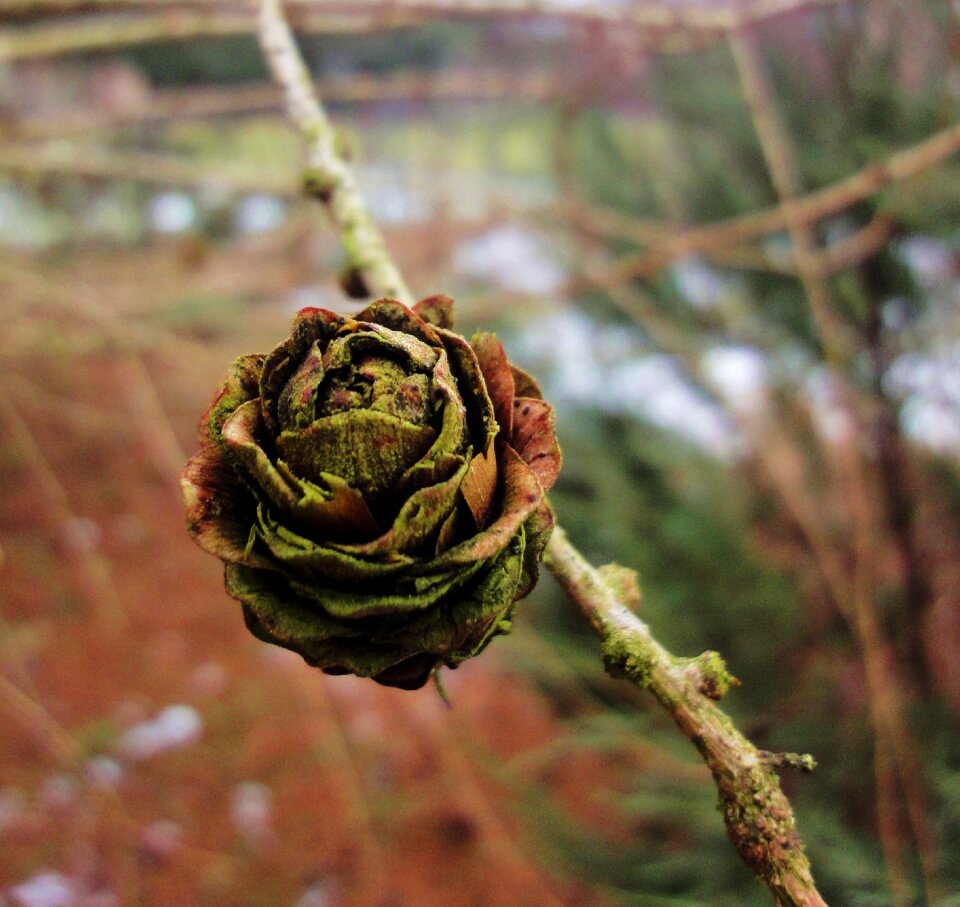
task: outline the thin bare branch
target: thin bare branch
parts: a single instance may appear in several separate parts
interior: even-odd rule
[[[106,180],[125,179],[152,184],[194,187],[213,185],[237,192],[269,192],[290,197],[298,195],[296,183],[286,174],[231,161],[209,162],[160,153],[111,150],[109,154],[100,153],[81,144],[72,145],[56,141],[0,146],[0,171],[24,175],[63,174]]]
[[[367,13],[386,23],[391,23],[404,14],[435,17],[516,16],[561,19],[566,21],[629,24],[651,28],[714,32],[723,32],[742,25],[769,20],[803,10],[843,5],[853,0],[733,0],[709,4],[678,4],[654,0],[640,4],[613,5],[598,3],[573,6],[566,0],[289,0],[290,7],[329,15]],[[90,0],[6,0],[10,12],[35,12],[39,7],[54,12],[99,6],[110,9],[126,6],[141,8],[150,7],[171,11],[184,6],[184,0]],[[194,9],[219,10],[229,5],[219,0],[195,0],[190,6]]]
[[[680,238],[683,233],[663,222],[628,218],[607,210],[590,207],[580,203],[568,203],[551,207],[548,213],[559,210],[566,219],[591,235],[603,238],[630,239],[652,246],[648,254],[650,263],[639,276],[650,277],[682,255],[659,253],[658,245],[670,246],[674,237]],[[816,252],[811,262],[813,273],[821,279],[855,267],[878,252],[891,238],[895,225],[892,219],[881,212],[863,227]],[[784,255],[775,257],[758,244],[734,242],[730,245],[715,245],[682,254],[698,255],[720,266],[797,276],[798,270],[795,258],[788,249]]]
[[[235,35],[253,35],[256,30],[256,18],[250,11],[236,8],[222,9],[211,6],[206,10],[201,5],[184,8],[171,8],[133,14],[104,14],[53,19],[35,24],[8,28],[0,33],[0,62],[56,56],[159,41]],[[314,33],[347,33],[403,27],[412,23],[406,18],[398,17],[385,24],[368,15],[326,13],[302,15],[301,27]]]
[[[0,383],[0,425],[3,439],[15,446],[26,463],[39,491],[40,505],[59,535],[70,527],[78,525],[78,518],[71,506],[66,491],[45,455],[42,447]],[[127,615],[112,578],[109,561],[96,550],[81,549],[76,556],[84,594],[91,619],[96,621],[106,634],[114,635],[124,630],[127,624]]]
[[[960,152],[960,122],[936,133],[929,138],[824,188],[766,210],[680,231],[656,221],[636,221],[615,211],[590,209],[579,205],[567,208],[579,222],[600,232],[631,238],[644,245],[655,245],[649,251],[636,256],[625,257],[611,267],[603,282],[608,286],[625,280],[650,278],[679,257],[690,254],[709,254],[716,250],[732,247],[749,240],[783,231],[788,228],[788,216],[795,225],[806,225],[839,214],[852,205],[891,184],[908,180],[925,172]]]
[[[12,122],[11,131],[18,140],[37,140],[118,128],[131,125],[262,112],[282,112],[283,96],[278,88],[265,84],[250,86],[192,87],[188,90],[169,90],[152,93],[142,106],[124,110],[73,109],[55,114],[17,119]],[[326,80],[317,86],[318,94],[331,103],[361,103],[406,100],[550,100],[560,96],[561,88],[556,75],[543,69],[513,71],[498,67],[417,72],[413,71],[381,76],[354,74],[350,78]]]
[[[800,178],[753,35],[747,29],[738,29],[730,33],[729,42],[744,93],[772,180],[783,210],[799,275],[828,360],[840,361],[845,357],[848,346],[844,328],[832,309],[829,289],[818,272],[816,240],[811,225],[795,215],[795,202],[801,191]]]
[[[343,241],[348,267],[360,278],[369,294],[391,297],[410,305],[415,299],[391,259],[382,235],[363,201],[352,170],[337,150],[335,132],[316,96],[308,72],[277,0],[262,0],[258,33],[262,49],[275,79],[284,89],[288,115],[304,137],[307,146],[308,170],[305,180],[306,191],[324,204]]]
[[[692,662],[675,658],[654,639],[648,626],[627,607],[567,539],[562,530],[555,529],[547,548],[545,564],[600,636],[607,671],[630,680],[649,690],[698,750],[714,777],[727,830],[738,853],[770,890],[779,904],[794,907],[826,907],[816,888],[788,800],[781,789],[770,760],[741,734],[711,699],[731,681],[718,655],[709,652]]]

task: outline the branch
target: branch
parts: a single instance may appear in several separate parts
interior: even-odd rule
[[[12,402],[2,379],[0,381],[0,436],[11,443],[19,452],[32,480],[36,485],[41,513],[49,522],[49,528],[60,531],[77,523],[77,516],[71,508],[67,493],[30,428]],[[87,609],[87,616],[108,639],[126,629],[127,617],[123,603],[111,576],[109,562],[98,550],[80,549],[71,560],[75,563]]]
[[[574,6],[567,0],[348,0],[327,0],[322,5],[328,8],[377,11],[388,17],[401,13],[418,13],[423,15],[473,18],[493,15],[552,18],[572,22],[601,23],[698,32],[724,32],[739,25],[764,21],[803,10],[847,4],[852,0],[732,0],[711,4],[679,4],[657,0],[629,4],[589,3]],[[293,5],[316,5],[318,0],[293,0]]]
[[[250,32],[250,17],[222,13],[218,10],[193,11],[170,9],[144,15],[106,15],[69,17],[6,29],[0,36],[0,61],[4,62],[141,43],[159,40],[182,39],[201,35],[229,35]]]
[[[789,802],[781,789],[775,768],[783,765],[809,771],[815,766],[810,756],[774,755],[758,749],[734,727],[730,719],[712,700],[720,697],[735,680],[729,675],[719,654],[705,653],[695,660],[681,660],[670,654],[652,635],[649,627],[629,609],[601,574],[571,545],[562,529],[556,528],[547,547],[544,563],[601,638],[604,662],[609,673],[632,681],[649,691],[668,712],[684,735],[694,744],[713,775],[719,794],[719,803],[730,838],[741,857],[770,890],[778,904],[793,907],[825,907],[825,902],[817,892]]]
[[[161,8],[150,11],[127,14],[107,13],[50,18],[35,24],[7,28],[0,33],[0,62],[86,52],[128,45],[215,36],[252,35],[256,30],[256,19],[244,8],[228,11],[202,2],[199,8]],[[317,33],[350,33],[390,27],[400,28],[413,23],[409,18],[395,17],[388,23],[380,23],[371,14],[336,13],[317,13],[304,9],[302,27]]]
[[[237,193],[270,192],[285,197],[297,197],[295,180],[290,179],[287,174],[261,167],[230,161],[206,162],[177,155],[152,152],[93,149],[82,144],[70,144],[54,141],[0,145],[0,172],[31,176],[59,174],[95,179],[135,181],[170,186],[199,187],[213,185]]]
[[[794,755],[778,756],[756,749],[712,701],[721,697],[736,680],[729,675],[719,655],[709,652],[695,659],[679,659],[671,655],[620,599],[630,591],[617,592],[572,546],[561,529],[556,528],[543,561],[601,638],[607,670],[649,689],[699,751],[714,776],[728,832],[739,854],[783,907],[827,907],[815,887],[789,802],[782,791],[774,768],[783,765],[812,769],[812,758]],[[397,273],[344,161],[335,155],[332,129],[314,92],[277,0],[261,0],[261,42],[275,76],[286,90],[288,113],[309,142],[311,169],[307,182],[311,190],[319,177],[323,190],[322,196],[364,281],[372,287],[383,283],[381,268]],[[357,221],[373,231],[356,234]],[[346,220],[337,212],[348,212]]]
[[[658,0],[647,0],[643,3],[618,5],[600,2],[571,5],[568,0],[289,0],[289,5],[304,11],[321,12],[325,15],[367,13],[391,25],[398,17],[412,14],[426,19],[447,18],[474,18],[488,16],[552,18],[565,21],[591,23],[595,22],[694,32],[722,33],[739,26],[766,21],[805,10],[849,4],[854,0],[726,0],[710,4],[679,4]],[[73,9],[131,7],[169,10],[184,6],[209,10],[222,6],[222,0],[147,0],[50,0],[5,0],[10,12],[34,13],[39,9],[53,13]]]
[[[828,360],[839,362],[849,357],[851,344],[846,327],[833,311],[830,289],[818,272],[818,252],[815,234],[811,225],[796,216],[795,203],[801,192],[798,168],[783,125],[753,34],[745,28],[730,32],[729,45],[736,67],[744,96],[767,164],[767,168],[786,218],[786,224],[799,277],[804,289],[812,317]]]
[[[348,0],[289,0],[297,9],[297,25],[301,30],[326,33],[392,29],[427,24],[442,19],[512,18],[525,20],[536,18],[587,26],[594,25],[633,30],[650,50],[666,53],[695,51],[742,25],[763,22],[791,13],[848,4],[854,0],[754,0],[746,4],[739,0],[706,5],[680,5],[664,2],[619,5],[603,4],[572,6],[568,0]],[[47,12],[48,18],[35,24],[12,27],[0,36],[0,62],[155,41],[217,35],[251,34],[257,29],[254,19],[241,3],[234,8],[215,0],[59,0],[4,0],[4,14]],[[83,11],[99,8],[110,11],[83,15]],[[117,8],[129,8],[130,14],[113,12]],[[76,10],[77,15],[61,15]]]
[[[852,205],[889,185],[915,177],[952,157],[960,151],[960,122],[945,128],[922,141],[833,184],[765,210],[683,230],[676,230],[660,223],[630,218],[612,210],[588,209],[581,205],[567,206],[564,210],[579,222],[600,233],[622,236],[653,247],[643,254],[625,257],[612,266],[602,281],[604,285],[615,285],[633,279],[648,279],[677,259],[688,254],[708,254],[754,239],[785,230],[791,222],[795,225],[806,225],[839,214]]]
[[[9,128],[12,136],[22,142],[96,132],[130,125],[276,111],[281,111],[282,95],[276,86],[265,84],[205,87],[192,86],[188,89],[171,89],[151,92],[139,106],[117,110],[88,107],[80,107],[54,113],[11,118]],[[557,99],[562,94],[557,75],[547,68],[491,68],[463,68],[441,71],[409,71],[380,76],[354,74],[348,79],[332,79],[319,84],[319,93],[331,102],[356,104],[368,102],[442,100],[514,100],[543,101]]]
[[[38,23],[13,27],[0,36],[0,62],[45,57],[166,40],[255,34],[256,18],[246,9],[228,10],[208,0],[199,0],[188,7],[180,0],[124,0],[116,3],[106,0],[100,4],[111,12],[87,12],[92,3],[73,0],[61,3],[48,1],[45,6],[51,15]],[[594,11],[558,6],[554,9],[523,9],[519,4],[509,7],[501,4],[453,7],[443,3],[422,3],[405,10],[389,6],[389,0],[352,9],[343,4],[317,3],[313,0],[299,0],[296,22],[298,31],[321,34],[379,32],[426,25],[441,17],[446,19],[509,18],[529,18],[534,15],[575,25],[596,23],[631,28],[644,48],[661,53],[688,53],[713,43],[725,33],[714,21],[712,28],[696,28],[668,15],[641,16],[637,21],[620,21],[610,16],[609,6]],[[842,3],[852,0],[802,0],[803,4]],[[34,16],[37,12],[35,0],[25,0]],[[116,7],[130,7],[131,13],[113,13]],[[83,12],[71,15],[61,14],[74,8]]]
[[[85,748],[35,699],[0,673],[0,713],[3,717],[5,730],[16,725],[33,743],[40,748],[53,764],[81,778],[83,769]],[[131,841],[141,840],[145,826],[128,813],[128,806],[117,792],[87,784],[86,795],[105,813],[105,818],[127,834]],[[218,867],[225,867],[230,871],[239,871],[240,860],[232,855],[207,849],[201,846],[184,843],[178,849],[178,859],[203,860],[206,864],[215,860]]]
[[[303,135],[307,144],[308,168],[304,182],[306,192],[323,203],[340,235],[346,251],[350,283],[362,283],[361,291],[351,295],[389,296],[409,305],[414,304],[413,296],[391,259],[384,240],[362,198],[351,168],[337,151],[335,131],[317,98],[308,72],[277,0],[263,0],[260,11],[259,37],[262,49],[275,80],[283,87],[288,115]]]
[[[755,243],[741,242],[739,233],[734,230],[728,243],[722,235],[710,236],[698,246],[696,240],[687,251],[682,251],[684,240],[688,233],[662,221],[631,217],[612,210],[589,205],[580,200],[571,200],[553,206],[544,213],[555,217],[547,223],[556,224],[556,213],[588,235],[602,239],[626,240],[649,247],[636,276],[647,279],[685,255],[699,254],[720,266],[797,276],[798,269],[795,257],[790,250],[775,257]],[[813,273],[820,278],[826,278],[857,266],[886,246],[897,226],[893,218],[881,211],[866,225],[822,248],[813,258]],[[704,229],[720,227],[732,221],[722,221]],[[771,232],[778,232],[779,226],[771,223]],[[601,278],[601,283],[612,288]],[[779,209],[773,209],[775,216]]]

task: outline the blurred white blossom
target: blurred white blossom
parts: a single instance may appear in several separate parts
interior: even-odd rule
[[[488,282],[510,292],[547,295],[558,291],[565,278],[565,272],[557,260],[551,256],[545,244],[536,233],[513,226],[505,226],[492,229],[481,235],[461,242],[454,253],[454,266],[463,275],[473,279]]]
[[[78,891],[72,881],[61,873],[44,871],[9,889],[9,894],[14,904],[20,907],[77,907]]]
[[[119,743],[119,752],[127,758],[135,761],[150,758],[166,751],[181,748],[199,739],[203,731],[203,721],[198,712],[190,706],[180,704],[170,706],[162,710],[154,719],[137,724],[124,733]]]
[[[197,221],[197,207],[192,195],[182,191],[167,191],[154,196],[150,206],[149,215],[149,220],[152,227],[156,232],[168,234],[182,233],[194,227]]]

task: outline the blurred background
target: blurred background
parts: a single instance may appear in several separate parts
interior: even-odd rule
[[[960,4],[936,0],[744,0],[738,2],[447,0],[290,0],[287,11],[374,213],[415,293],[454,295],[461,330],[498,329],[513,360],[539,376],[557,408],[566,468],[551,499],[573,540],[597,564],[615,560],[640,572],[643,618],[676,654],[719,649],[743,684],[724,703],[759,747],[814,753],[818,772],[785,779],[821,890],[832,905],[960,905],[960,51]],[[357,307],[338,287],[342,253],[319,208],[298,198],[303,155],[257,49],[253,9],[214,0],[4,0],[0,23],[0,904],[27,907],[202,904],[391,907],[446,905],[764,905],[770,900],[727,843],[710,779],[694,751],[641,692],[604,676],[596,640],[547,576],[521,609],[512,635],[446,678],[452,710],[429,688],[416,695],[311,671],[294,655],[254,641],[222,587],[220,565],[186,538],[177,483],[203,411],[234,356],[273,347],[300,306]]]

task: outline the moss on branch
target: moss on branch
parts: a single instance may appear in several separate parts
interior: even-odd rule
[[[790,804],[781,788],[775,767],[788,766],[811,770],[815,764],[812,757],[789,754],[780,757],[758,749],[740,733],[715,701],[737,683],[718,654],[710,651],[690,660],[671,655],[652,635],[647,625],[628,607],[609,582],[581,556],[558,527],[548,545],[544,563],[599,634],[605,666],[610,674],[629,680],[650,691],[700,753],[712,774],[718,790],[718,805],[731,840],[743,860],[768,887],[777,903],[789,907],[823,907],[824,903],[815,886]]]

